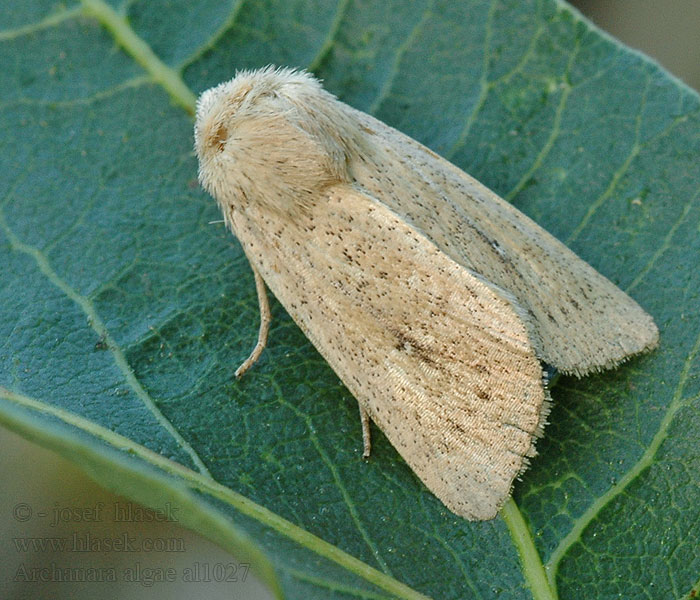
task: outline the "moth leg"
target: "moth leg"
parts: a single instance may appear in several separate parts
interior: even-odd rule
[[[363,458],[365,459],[369,458],[371,451],[370,417],[369,413],[364,408],[361,403],[358,402],[362,429],[363,445]]]
[[[235,377],[240,378],[259,358],[266,345],[271,319],[271,315],[264,281],[262,277],[251,263],[251,267],[254,274],[260,314],[260,324],[257,343],[248,358],[239,366],[235,372]]]

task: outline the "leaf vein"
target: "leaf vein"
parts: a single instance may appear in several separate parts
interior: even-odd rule
[[[11,246],[15,251],[23,253],[34,259],[37,266],[47,279],[60,290],[81,309],[87,318],[89,325],[101,339],[104,339],[117,367],[137,396],[158,422],[187,454],[203,475],[210,476],[209,471],[197,453],[161,411],[137,378],[127,361],[125,356],[99,315],[91,299],[79,293],[56,273],[44,253],[19,239],[6,221],[4,211],[0,209],[0,227],[8,237]]]
[[[369,114],[375,115],[383,102],[389,95],[395,79],[399,72],[401,60],[415,40],[418,34],[432,15],[432,9],[434,5],[434,0],[430,0],[425,9],[421,17],[411,31],[406,37],[403,43],[397,47],[389,72],[384,82],[381,87],[377,96],[368,109]]]
[[[336,467],[330,459],[325,451],[321,446],[315,433],[313,425],[309,416],[303,413],[295,406],[287,401],[284,396],[276,381],[272,380],[272,383],[276,391],[280,403],[291,410],[306,423],[309,434],[309,438],[321,459],[327,466],[340,493],[353,521],[362,537],[380,566],[383,572],[391,576],[391,571],[381,555],[378,549],[370,537],[360,517],[356,507],[340,476]]]
[[[550,581],[555,580],[559,564],[569,549],[576,543],[583,543],[581,537],[583,532],[593,521],[597,517],[601,510],[619,495],[626,493],[626,488],[648,467],[652,465],[657,452],[667,436],[668,430],[674,417],[679,410],[689,403],[682,401],[682,396],[690,376],[691,366],[700,352],[700,333],[685,360],[671,401],[657,431],[647,449],[639,459],[620,479],[616,485],[610,488],[594,502],[589,507],[575,522],[571,530],[559,543],[552,553],[545,567]]]
[[[80,16],[82,9],[79,4],[69,9],[64,9],[59,12],[48,16],[38,22],[32,23],[13,29],[4,30],[0,31],[0,42],[13,39],[24,36],[59,25],[63,22]]]
[[[311,583],[317,587],[326,589],[330,591],[337,592],[368,600],[391,600],[391,597],[374,593],[366,590],[362,590],[344,585],[340,585],[333,581],[323,578],[309,575],[299,570],[284,566],[280,569],[289,574],[300,581]]]
[[[556,140],[561,132],[561,125],[564,111],[573,88],[568,82],[561,95],[559,103],[555,112],[552,129],[548,138],[530,167],[521,177],[517,184],[503,197],[509,202],[523,189],[532,176],[540,167],[552,149]],[[563,79],[567,77],[580,50],[580,39],[577,37],[575,45],[562,78]]]
[[[680,216],[668,231],[661,244],[644,267],[640,271],[636,278],[632,282],[625,290],[628,294],[637,287],[661,257],[671,246],[671,242],[677,231],[684,222],[695,202],[700,196],[700,187],[698,189],[689,202],[687,202],[682,211]]]
[[[492,88],[488,80],[489,72],[489,59],[491,55],[491,40],[493,32],[493,20],[496,3],[492,2],[489,7],[485,27],[484,49],[482,60],[482,69],[479,84],[480,87],[477,99],[463,127],[452,146],[446,151],[446,157],[449,160],[463,147],[476,118],[481,111],[486,101],[488,94]]]
[[[139,87],[146,84],[153,83],[152,77],[145,75],[139,75],[112,87],[103,89],[89,96],[64,100],[57,100],[20,97],[0,104],[0,110],[16,106],[44,107],[55,108],[71,108],[77,106],[86,106],[108,98],[125,90]]]
[[[332,48],[336,37],[349,6],[349,0],[339,0],[334,18],[329,28],[328,33],[320,47],[319,51],[313,59],[308,64],[307,70],[313,72],[319,67]]]
[[[86,11],[97,19],[113,36],[116,42],[122,46],[147,73],[170,94],[174,101],[187,111],[189,115],[194,115],[196,98],[192,91],[188,88],[182,79],[179,72],[165,64],[142,38],[138,36],[128,23],[125,17],[119,14],[103,0],[81,0]]]
[[[179,66],[180,72],[184,71],[187,67],[194,63],[197,59],[201,57],[208,51],[214,47],[215,45],[236,23],[237,18],[246,0],[233,0],[232,8],[226,20],[224,20],[218,29],[189,57],[183,60]]]

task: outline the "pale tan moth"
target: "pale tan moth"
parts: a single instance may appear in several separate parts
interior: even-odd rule
[[[538,225],[467,174],[411,138],[334,98],[307,72],[270,68],[239,72],[234,79],[204,92],[198,100],[195,133],[200,182],[215,198],[228,225],[240,241],[254,271],[262,318],[257,346],[235,374],[240,375],[256,361],[265,345],[270,319],[265,283],[271,290],[359,402],[365,455],[370,451],[369,420],[376,423],[423,482],[450,510],[469,519],[492,519],[509,496],[514,480],[527,466],[548,414],[549,397],[540,360],[577,377],[607,368],[658,345],[658,331],[652,319],[633,300]]]

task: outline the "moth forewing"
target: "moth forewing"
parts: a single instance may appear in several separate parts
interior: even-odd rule
[[[537,225],[480,184],[415,141],[380,122],[337,101],[305,72],[269,69],[239,73],[235,79],[205,92],[198,103],[195,136],[201,182],[217,201],[252,265],[359,402],[364,425],[368,413],[430,490],[456,513],[471,519],[492,519],[509,494],[514,478],[524,470],[546,420],[548,397],[539,358],[576,375],[611,366],[628,356],[653,347],[658,336],[654,323],[637,304]],[[253,359],[264,342],[263,328]]]
[[[542,381],[542,371],[517,308],[436,248],[431,242],[372,198],[343,183],[329,188],[307,213],[290,220],[284,214],[257,206],[231,213],[232,224],[248,256],[281,303],[427,487],[453,511],[469,519],[491,519],[508,496],[515,477],[526,467],[526,456],[533,454],[533,437],[541,431],[547,408],[547,394]]]

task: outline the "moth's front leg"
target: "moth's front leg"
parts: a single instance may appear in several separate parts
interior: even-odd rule
[[[251,268],[254,274],[260,314],[260,325],[257,343],[249,356],[238,368],[235,372],[235,377],[240,378],[259,358],[266,345],[271,319],[271,315],[265,287],[264,280],[255,267],[251,263]]]

